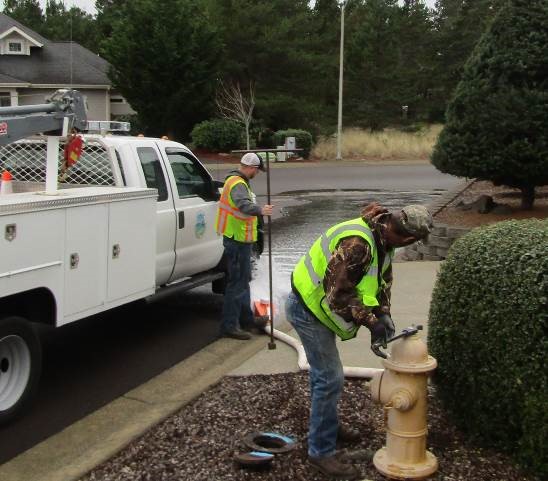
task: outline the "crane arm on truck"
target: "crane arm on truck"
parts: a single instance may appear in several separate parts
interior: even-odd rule
[[[0,107],[0,146],[9,144],[25,137],[40,133],[49,133],[56,132],[58,136],[61,131],[64,135],[73,128],[84,130],[87,124],[87,118],[84,100],[80,92],[73,90],[61,89],[52,94],[45,104],[22,106]]]

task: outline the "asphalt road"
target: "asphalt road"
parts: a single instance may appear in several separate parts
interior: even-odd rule
[[[357,190],[447,190],[458,184],[460,180],[455,177],[440,173],[430,164],[423,163],[416,165],[404,163],[389,165],[347,163],[343,164],[327,163],[301,164],[289,164],[273,163],[270,174],[271,195],[275,195],[297,191],[350,189]],[[261,172],[252,182],[253,191],[259,196],[265,196],[267,192],[267,174]],[[218,180],[223,180],[229,170],[224,165],[208,164],[212,171],[213,176]]]
[[[42,332],[44,363],[42,376],[37,397],[30,410],[24,417],[7,426],[0,428],[0,464],[31,447],[183,360],[217,339],[218,325],[221,310],[222,296],[213,294],[208,285],[151,305],[140,302],[113,310],[58,329],[47,329]]]
[[[214,294],[205,286],[152,305],[141,303],[133,304],[56,329],[43,330],[44,366],[38,396],[29,412],[22,419],[0,429],[0,464],[8,460],[181,361],[198,351],[216,339],[221,310],[222,296]],[[278,195],[298,191],[349,189],[361,190],[424,191],[445,190],[457,185],[458,179],[440,174],[431,165],[403,165],[399,166],[361,165],[341,166],[309,164],[302,166],[287,165],[284,169],[275,164],[271,170],[271,195]],[[261,174],[252,182],[260,203],[264,203],[266,194],[266,174]],[[227,170],[221,167],[212,169],[216,178],[223,179]]]

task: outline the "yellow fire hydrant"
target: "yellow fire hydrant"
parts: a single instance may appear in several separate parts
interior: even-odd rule
[[[378,471],[389,478],[396,479],[423,479],[435,472],[438,467],[437,458],[426,449],[427,425],[427,382],[429,373],[436,368],[438,361],[428,354],[426,345],[417,333],[394,341],[390,357],[382,361],[385,369],[374,376],[370,386],[373,400],[384,405],[387,430],[386,447],[379,449],[374,456],[373,462]]]

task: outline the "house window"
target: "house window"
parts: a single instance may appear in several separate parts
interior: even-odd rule
[[[118,97],[111,97],[110,100],[111,103],[117,103],[121,104],[125,103],[125,102],[124,98]]]
[[[0,92],[0,107],[7,107],[11,106],[11,97],[10,92]]]
[[[12,53],[21,53],[22,51],[22,43],[20,42],[9,42],[8,47],[9,52]]]

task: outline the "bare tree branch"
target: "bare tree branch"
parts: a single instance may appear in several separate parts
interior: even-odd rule
[[[253,82],[250,81],[247,96],[243,94],[239,82],[232,82],[226,83],[221,80],[217,88],[215,101],[218,111],[223,118],[236,121],[241,123],[245,126],[246,134],[246,139],[247,149],[250,149],[249,129],[252,119],[253,112],[255,105],[255,91]]]

